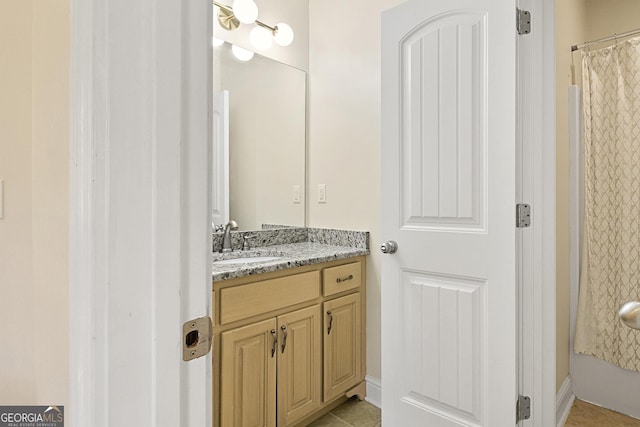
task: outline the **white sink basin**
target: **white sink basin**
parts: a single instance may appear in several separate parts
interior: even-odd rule
[[[259,256],[257,257],[250,257],[238,258],[223,260],[214,261],[214,264],[219,265],[249,264],[264,262],[275,261],[281,259],[281,257],[275,256]]]

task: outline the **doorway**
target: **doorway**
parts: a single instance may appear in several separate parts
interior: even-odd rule
[[[576,327],[582,265],[584,214],[584,139],[582,134],[583,126],[583,57],[618,44],[628,39],[615,36],[640,27],[640,5],[636,2],[616,0],[608,2],[582,1],[559,3],[557,10],[557,66],[558,78],[557,103],[558,179],[557,183],[558,199],[558,260],[557,264],[558,302],[558,368],[557,385],[560,391],[572,390],[576,398],[640,418],[640,409],[637,405],[637,397],[640,392],[640,373],[618,367],[593,356],[574,352],[574,343]],[[604,38],[612,35],[612,40],[592,44],[583,42]],[[572,45],[577,45],[575,50],[570,49]]]

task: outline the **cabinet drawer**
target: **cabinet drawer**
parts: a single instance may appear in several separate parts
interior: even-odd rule
[[[220,304],[221,324],[245,319],[257,315],[318,298],[320,293],[319,286],[320,282],[318,270],[310,272],[268,280],[222,289],[220,293]]]
[[[357,288],[361,285],[361,261],[329,268],[323,270],[323,288],[324,296],[326,296]]]

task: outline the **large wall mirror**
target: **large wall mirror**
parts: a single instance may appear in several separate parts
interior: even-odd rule
[[[240,230],[262,229],[263,224],[293,226],[305,226],[306,105],[306,72],[257,54],[247,61],[240,61],[232,54],[229,44],[214,48],[214,139],[214,223],[222,223],[231,219],[237,222]],[[222,209],[216,213],[217,208],[223,205],[228,195],[228,214]],[[228,150],[221,145],[221,140],[228,136]]]

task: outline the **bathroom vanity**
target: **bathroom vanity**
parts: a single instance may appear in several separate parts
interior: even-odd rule
[[[250,251],[239,251],[231,255],[215,255],[213,274],[213,361],[214,427],[253,426],[303,426],[355,395],[362,399],[365,394],[365,336],[366,248],[305,241],[257,248]]]

